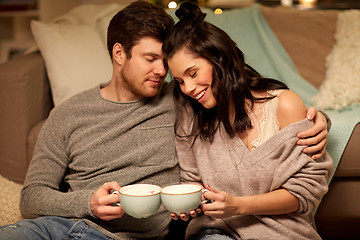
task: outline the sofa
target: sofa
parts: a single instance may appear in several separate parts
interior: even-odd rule
[[[17,196],[25,177],[28,166],[31,160],[38,134],[49,113],[54,106],[54,99],[46,65],[42,54],[38,51],[34,51],[28,54],[13,59],[0,65],[0,148],[0,175],[7,183],[1,186],[15,186]],[[291,8],[279,7],[275,8],[260,6],[262,14],[295,65],[300,75],[316,88],[320,88],[326,76],[326,60],[336,42],[334,37],[339,10],[320,10],[302,11]],[[341,156],[341,159],[329,187],[329,191],[324,197],[315,215],[317,229],[323,239],[358,239],[360,235],[359,225],[360,221],[360,135],[360,125],[356,124]],[[11,223],[17,219],[11,219]]]

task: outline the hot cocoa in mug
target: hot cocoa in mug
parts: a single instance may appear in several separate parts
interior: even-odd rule
[[[118,191],[112,192],[119,195],[121,201],[117,205],[121,206],[127,214],[135,218],[145,218],[150,216],[157,212],[161,204],[161,199],[160,195],[161,187],[155,185],[149,184],[134,184],[132,185],[124,186]]]

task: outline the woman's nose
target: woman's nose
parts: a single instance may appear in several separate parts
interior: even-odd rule
[[[189,95],[193,94],[195,89],[195,85],[191,83],[188,81],[184,81],[183,85],[182,90],[185,94]]]

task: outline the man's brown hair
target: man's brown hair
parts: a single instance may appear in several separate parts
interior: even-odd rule
[[[164,9],[156,6],[148,2],[142,1],[136,1],[118,12],[109,23],[107,35],[107,45],[110,56],[112,60],[112,50],[115,43],[121,43],[124,48],[127,58],[131,58],[131,51],[133,46],[143,37],[153,37],[162,42],[164,41],[168,33],[174,25],[174,21],[172,17],[166,13]]]

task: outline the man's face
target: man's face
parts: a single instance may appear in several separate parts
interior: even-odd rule
[[[167,71],[164,66],[162,50],[162,43],[154,38],[150,37],[144,37],[131,49],[132,57],[129,59],[126,58],[120,72],[120,82],[122,90],[122,95],[126,97],[128,101],[133,101],[155,96],[158,92],[163,83],[167,73]]]

